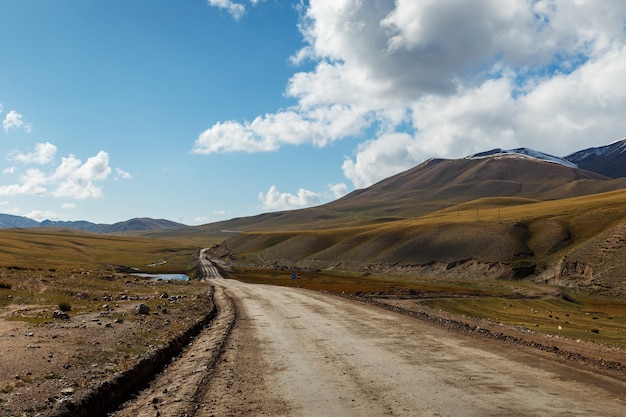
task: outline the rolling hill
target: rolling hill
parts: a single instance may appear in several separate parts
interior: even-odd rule
[[[593,172],[551,161],[514,153],[496,153],[452,160],[442,159],[431,159],[413,168],[383,180],[365,189],[357,190],[337,200],[321,206],[297,210],[283,211],[233,219],[202,226],[214,230],[249,231],[294,230],[316,230],[334,227],[379,224],[390,221],[411,218],[450,209],[460,204],[483,198],[505,197],[530,202],[562,199],[626,188],[626,178],[612,178]]]
[[[571,162],[538,157],[534,154],[497,151],[454,160],[432,159],[362,190],[355,191],[340,199],[322,206],[298,210],[270,213],[202,226],[206,229],[230,231],[231,235],[220,246],[221,253],[236,258],[238,265],[309,269],[342,269],[364,273],[406,274],[449,279],[525,279],[540,283],[555,283],[580,289],[614,295],[626,294],[626,282],[621,275],[626,263],[626,178],[612,178],[573,166]]]

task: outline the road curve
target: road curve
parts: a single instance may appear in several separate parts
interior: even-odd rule
[[[121,410],[115,416],[259,416],[263,415],[306,416],[620,416],[626,415],[626,384],[571,367],[553,363],[548,356],[524,351],[512,346],[450,331],[406,316],[335,296],[300,289],[247,284],[228,279],[219,279],[218,272],[210,282],[214,286],[221,312],[216,323],[195,341],[189,349],[152,383],[150,388]],[[221,338],[228,338],[220,349],[215,348]]]

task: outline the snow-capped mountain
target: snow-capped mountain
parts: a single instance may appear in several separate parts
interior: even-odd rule
[[[559,164],[572,168],[576,168],[578,167],[576,163],[566,159],[551,155],[528,148],[520,148],[505,150],[500,148],[496,148],[488,151],[482,152],[468,156],[466,159],[476,159],[490,157],[495,157],[499,156],[531,158]]]
[[[626,138],[604,146],[590,148],[573,153],[563,158],[575,164],[580,168],[598,173],[613,178],[626,177]]]

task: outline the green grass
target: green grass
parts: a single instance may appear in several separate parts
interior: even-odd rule
[[[228,276],[243,282],[301,288],[347,295],[374,293],[399,293],[414,294],[422,292],[432,293],[436,292],[473,295],[489,295],[500,294],[496,288],[479,288],[475,286],[467,286],[462,283],[437,282],[424,279],[423,281],[409,280],[404,277],[393,277],[378,275],[364,277],[345,271],[340,271],[336,273],[320,272],[306,272],[287,270],[282,271],[276,270],[249,268],[242,267],[237,269]],[[301,277],[297,279],[290,278],[294,272]],[[499,286],[498,289],[506,290],[506,288]]]
[[[495,298],[449,299],[438,299],[431,302],[432,307],[456,314],[480,318],[528,329],[543,333],[565,336],[574,339],[593,340],[594,342],[619,346],[626,346],[626,302],[606,301],[587,299],[577,302],[569,302],[560,298],[530,299],[505,299]]]

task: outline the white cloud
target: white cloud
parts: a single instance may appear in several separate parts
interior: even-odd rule
[[[53,219],[57,218],[57,214],[55,212],[51,211],[46,211],[34,210],[29,213],[25,214],[24,215],[24,216],[40,222],[44,220]]]
[[[13,184],[0,186],[0,195],[6,196],[25,195],[41,195],[46,193],[47,189],[45,186],[47,184],[48,180],[42,172],[36,169],[28,169],[25,174],[20,177],[21,184]]]
[[[225,10],[227,12],[236,20],[238,20],[244,15],[246,11],[245,6],[239,3],[229,0],[208,0],[208,3],[210,6]],[[252,1],[253,4],[257,3],[257,1]]]
[[[342,183],[337,184],[329,184],[327,192],[316,192],[308,190],[302,188],[298,190],[297,194],[285,193],[280,193],[276,186],[272,185],[267,193],[260,192],[258,197],[262,204],[263,210],[286,210],[309,207],[321,204],[324,201],[328,201],[342,197],[347,194],[348,190],[347,184]]]
[[[84,164],[72,155],[66,158],[62,158],[62,163],[56,170],[52,177],[58,184],[52,195],[59,197],[70,197],[80,199],[98,198],[102,197],[102,191],[99,187],[95,185],[95,181],[101,181],[107,178],[112,171],[109,165],[108,153],[101,151],[95,156],[89,158]]]
[[[2,173],[6,175],[14,174],[16,170],[17,169],[13,166],[9,167],[8,167],[3,170]]]
[[[18,183],[0,186],[0,195],[6,196],[27,195],[42,195],[49,194],[59,197],[68,197],[79,199],[97,198],[102,197],[102,190],[95,183],[104,180],[110,175],[112,170],[109,166],[108,154],[101,150],[96,156],[89,158],[84,164],[72,155],[66,158],[62,158],[61,164],[55,168],[53,172],[45,172],[39,169],[29,168],[20,176]],[[57,149],[52,144],[50,148],[41,143],[43,150],[40,155],[49,155],[46,150]],[[33,156],[32,158],[23,157],[24,162],[39,163],[38,159]],[[13,167],[2,172],[6,174],[12,174],[17,170]],[[36,151],[31,155],[37,155]]]
[[[65,203],[61,205],[62,210],[63,209],[74,209],[78,206],[74,203]]]
[[[355,160],[346,159],[342,166],[344,174],[358,188],[366,187],[382,179],[409,168],[420,162],[420,152],[419,145],[410,134],[403,133],[389,133],[380,136],[376,139],[364,142],[358,146]]]
[[[258,198],[262,203],[262,208],[265,210],[286,210],[298,208],[308,207],[319,204],[319,196],[317,193],[304,189],[299,189],[296,195],[288,193],[280,193],[276,187],[272,185],[267,193],[260,192]]]
[[[121,179],[125,180],[133,178],[132,177],[132,175],[118,167],[115,171],[116,171],[116,179]]]
[[[279,149],[283,145],[297,145],[310,143],[320,147],[340,138],[358,134],[364,125],[363,119],[365,115],[361,112],[346,106],[334,105],[334,106],[315,108],[305,112],[301,112],[290,110],[258,117],[251,122],[241,123],[230,121],[217,123],[202,133],[195,142],[192,152],[199,154],[238,152],[252,153],[273,151]]]
[[[5,117],[3,124],[3,128],[7,134],[11,129],[22,129],[28,133],[32,132],[32,125],[25,123],[22,119],[23,116],[12,109]]]
[[[286,96],[296,99],[297,104],[288,109],[258,117],[251,122],[230,121],[217,123],[198,136],[192,152],[206,154],[224,152],[261,152],[274,151],[285,145],[311,144],[322,147],[347,137],[361,141],[353,155],[342,163],[344,174],[356,187],[364,187],[431,157],[457,157],[496,147],[528,146],[557,155],[564,155],[587,146],[598,146],[623,137],[626,130],[626,91],[620,87],[626,68],[626,3],[622,0],[508,0],[505,8],[498,0],[382,0],[365,2],[361,0],[316,0],[300,4],[302,18],[299,26],[305,41],[301,50],[294,52],[293,61],[299,63],[310,60],[315,68],[294,74],[286,87]],[[274,187],[261,196],[265,208],[283,208],[307,199],[304,195],[281,194]]]
[[[348,193],[348,188],[346,184],[344,183],[340,183],[336,184],[330,184],[328,188],[332,194],[333,198],[336,199],[340,198],[344,196]]]
[[[53,161],[57,151],[57,147],[49,142],[44,143],[37,143],[35,146],[35,151],[31,153],[24,154],[24,153],[15,152],[12,156],[13,159],[23,163],[29,164],[33,163],[38,164],[47,164]]]

